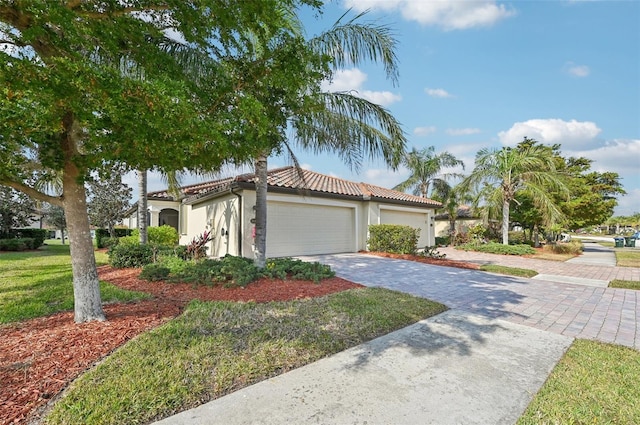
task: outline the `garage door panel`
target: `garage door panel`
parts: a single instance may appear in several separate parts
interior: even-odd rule
[[[428,229],[429,224],[427,222],[428,218],[427,213],[420,213],[392,210],[380,210],[380,224],[389,224],[409,226],[413,228],[419,228],[420,230],[418,241],[418,248],[423,248],[429,244]]]
[[[328,206],[310,205],[280,202],[268,202],[267,229],[267,256],[271,257],[350,252],[355,251],[355,213],[354,208]]]

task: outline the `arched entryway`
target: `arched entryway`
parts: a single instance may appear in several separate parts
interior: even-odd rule
[[[176,210],[168,208],[164,208],[159,213],[159,226],[168,225],[178,230],[179,216],[179,212]]]

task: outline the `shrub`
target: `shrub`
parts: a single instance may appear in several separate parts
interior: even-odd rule
[[[16,229],[11,231],[11,235],[16,238],[21,239],[33,239],[32,247],[28,249],[36,249],[44,244],[44,240],[48,237],[48,230],[44,229],[38,229],[26,228],[24,229]]]
[[[259,270],[250,259],[228,255],[218,260],[207,259],[196,262],[184,261],[179,263],[174,259],[163,258],[159,264],[164,267],[171,270],[171,275],[168,280],[172,282],[184,282],[208,285],[219,283],[227,287],[245,286],[255,280],[264,277],[282,279],[290,278],[304,280],[312,280],[317,283],[323,279],[336,276],[330,267],[317,262],[309,263],[297,259],[285,258],[271,259],[267,260],[266,266],[263,270]]]
[[[165,246],[172,247],[177,245],[179,240],[179,236],[176,229],[168,225],[147,227],[147,242],[151,245]],[[133,229],[130,235],[125,237],[120,237],[120,243],[129,244],[139,244],[139,229]]]
[[[206,256],[206,252],[208,247],[207,244],[209,242],[213,239],[211,232],[205,230],[202,234],[195,237],[192,240],[186,247],[186,258],[189,258],[197,260]]]
[[[510,245],[526,244],[527,243],[524,232],[522,231],[509,231],[508,234],[508,241]]]
[[[100,228],[95,230],[96,244],[97,248],[101,249],[102,248],[106,248],[110,247],[105,243],[110,237],[110,233],[107,229]],[[128,236],[132,233],[132,229],[124,228],[115,228],[114,230],[115,234],[114,238],[118,238]]]
[[[435,237],[435,242],[436,246],[447,246],[450,244],[451,238],[450,236],[447,236],[443,237]]]
[[[225,287],[245,286],[258,278],[260,274],[258,269],[254,264],[252,260],[246,258],[227,255],[220,260],[222,264],[219,275],[215,277],[218,281],[225,282]]]
[[[164,225],[157,227],[147,227],[148,237],[148,243],[163,246],[174,246],[178,245],[179,240],[179,236],[178,231],[174,228],[168,225]]]
[[[178,258],[183,260],[187,258],[187,247],[183,245],[174,246],[172,247],[155,245],[151,245],[154,251],[155,258],[168,257],[173,257]]]
[[[369,226],[369,230],[370,236],[368,242],[369,250],[373,251],[406,254],[414,254],[417,249],[417,245],[419,230],[408,226],[398,225],[390,225],[383,224],[379,225],[373,225]]]
[[[468,233],[464,232],[460,232],[455,235],[453,245],[456,246],[468,244],[470,243],[472,239],[470,235]]]
[[[497,254],[510,255],[527,255],[534,254],[536,251],[531,246],[522,244],[518,245],[506,245],[492,242],[485,244],[473,244],[475,243],[461,245],[455,248],[467,251],[474,251]]]
[[[571,242],[563,243],[561,242],[548,244],[544,246],[543,250],[552,252],[558,254],[570,254],[579,255],[583,251],[583,247],[581,242],[576,240]]]
[[[446,254],[441,254],[437,249],[437,247],[434,247],[426,246],[422,252],[420,254],[425,257],[429,258],[442,259],[446,258]]]
[[[221,274],[220,271],[222,265],[220,260],[206,259],[198,262],[186,263],[183,269],[175,273],[174,275],[170,277],[169,281],[174,282],[183,282],[201,285],[212,285],[219,280]]]
[[[153,262],[153,251],[152,246],[136,244],[138,245],[120,243],[117,245],[112,247],[108,252],[110,264],[116,268],[123,268],[142,267]]]
[[[172,274],[177,274],[182,272],[188,267],[190,263],[186,261],[181,257],[170,255],[160,255],[156,264],[158,264],[169,269]]]
[[[144,266],[138,278],[144,279],[150,281],[157,281],[164,280],[168,277],[170,273],[170,269],[159,264],[152,263]]]
[[[311,280],[318,284],[323,279],[336,276],[329,266],[316,262],[311,263],[287,257],[267,260],[265,268],[262,272],[262,275],[269,278],[284,279],[290,277],[294,279],[307,280]]]
[[[102,237],[101,240],[101,244],[96,247],[101,248],[110,248],[116,245],[118,245],[119,241],[119,237]]]
[[[23,239],[11,238],[13,239],[0,239],[0,251],[23,251],[28,249],[27,245]]]
[[[469,235],[472,240],[483,241],[485,236],[487,232],[487,228],[481,223],[478,223],[474,225],[470,227],[469,226],[468,233]]]

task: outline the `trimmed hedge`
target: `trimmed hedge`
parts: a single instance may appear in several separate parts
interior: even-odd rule
[[[147,228],[147,243],[154,245],[172,247],[178,245],[179,237],[177,230],[170,226],[165,225],[161,226],[151,226]],[[120,244],[134,245],[139,243],[139,229],[133,229],[130,235],[120,238]]]
[[[29,247],[26,249],[36,249],[44,244],[44,240],[47,239],[49,231],[45,229],[26,228],[22,229],[13,229],[7,234],[1,234],[0,237],[5,240],[18,239],[33,239],[33,242],[29,242]]]
[[[96,243],[98,249],[108,247],[107,241],[110,236],[108,229],[99,228],[101,229],[96,229],[95,236],[96,234]],[[133,229],[121,228],[115,228],[115,238],[117,238],[131,235]]]
[[[402,254],[414,254],[417,250],[417,245],[420,229],[416,229],[409,226],[380,224],[382,225],[370,225],[369,230],[370,236],[368,242],[369,251],[384,252]]]
[[[30,249],[35,249],[39,246],[36,246],[37,242],[35,238],[14,238],[10,239],[0,239],[0,251],[22,251]]]
[[[111,247],[108,252],[110,264],[115,268],[131,268],[142,267],[153,262],[153,248],[148,245],[119,244]]]

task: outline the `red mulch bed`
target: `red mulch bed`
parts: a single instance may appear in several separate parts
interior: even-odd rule
[[[326,279],[319,284],[307,281],[262,279],[242,288],[205,287],[186,284],[169,284],[162,282],[149,282],[137,279],[140,269],[114,269],[104,265],[98,269],[101,280],[110,282],[122,288],[154,294],[153,300],[133,303],[104,305],[108,321],[74,324],[72,311],[0,327],[0,424],[18,424],[37,419],[38,410],[59,393],[82,372],[132,338],[177,316],[189,301],[195,299],[210,301],[216,300],[268,302],[316,297],[362,286],[339,278]]]
[[[466,269],[479,270],[480,265],[473,263],[458,260],[440,259],[416,255],[404,254],[396,254],[381,252],[362,252],[362,253],[389,258],[400,259],[419,262],[429,264],[441,266],[460,268]]]

